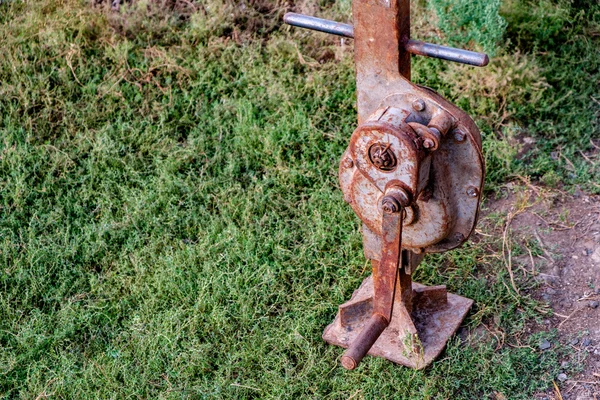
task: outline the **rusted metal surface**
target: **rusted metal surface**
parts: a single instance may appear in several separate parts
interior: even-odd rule
[[[397,180],[410,189],[412,196],[418,198],[411,207],[413,217],[405,227],[403,242],[405,247],[417,252],[442,252],[458,246],[467,239],[475,225],[480,196],[471,196],[466,192],[471,188],[479,192],[483,181],[483,163],[479,142],[466,135],[469,131],[465,122],[457,119],[429,99],[422,99],[410,94],[388,96],[385,101],[396,106],[386,107],[385,112],[378,110],[352,135],[350,147],[342,159],[339,178],[346,200],[369,229],[380,237],[382,212],[378,209],[386,185],[392,181]],[[368,156],[374,145],[384,147],[393,154],[393,158],[404,162],[382,171]],[[381,253],[381,241],[375,238],[364,243],[367,256]],[[432,138],[437,142],[432,149],[419,148],[415,141]],[[411,104],[420,99],[426,105],[421,112],[415,112]],[[381,122],[388,113],[396,115],[396,121],[389,116],[386,121]],[[455,131],[461,134],[463,141],[457,141]],[[435,126],[429,129],[430,121],[434,121]],[[440,136],[432,136],[437,131]]]
[[[400,92],[410,92],[413,88],[410,82],[410,54],[404,48],[404,44],[409,40],[410,30],[410,8],[408,0],[353,0],[352,5],[354,32],[354,49],[357,89],[357,102],[359,126],[380,108],[381,101],[389,94]]]
[[[373,312],[381,315],[389,321],[392,314],[398,269],[400,265],[402,229],[402,208],[399,204],[390,206],[383,214],[383,252],[381,260],[377,267],[373,267],[374,289]]]
[[[394,314],[390,323],[371,347],[367,354],[372,356],[383,357],[395,363],[416,369],[424,368],[440,355],[444,348],[448,339],[455,333],[472,305],[472,300],[453,294],[447,293],[447,303],[444,307],[422,308],[416,308],[410,315],[418,335],[401,335],[405,330],[403,324],[407,319],[401,317],[394,307]],[[342,324],[339,312],[332,324],[326,328],[323,334],[323,339],[330,344],[346,348],[354,341],[373,312],[367,308],[364,312],[360,313],[364,318],[356,318],[352,324]],[[342,304],[340,308],[352,309],[355,303],[363,304],[369,304],[368,300],[373,298],[373,286],[372,277],[368,277],[348,302]],[[413,281],[412,286],[416,291],[424,286]],[[415,346],[418,350],[414,351]]]
[[[439,354],[470,308],[473,301],[448,293],[444,286],[427,287],[412,282],[412,274],[425,254],[451,250],[467,240],[476,223],[484,175],[480,133],[469,116],[431,90],[410,82],[410,54],[430,55],[474,65],[487,65],[487,56],[410,40],[410,0],[353,0],[353,26],[291,14],[286,15],[286,23],[354,38],[357,91],[358,125],[340,162],[339,179],[344,198],[363,222],[363,241],[365,256],[371,260],[373,273],[347,303],[341,305],[335,320],[324,332],[323,337],[327,342],[348,348],[341,360],[346,369],[355,369],[367,352],[413,368],[424,368]]]
[[[363,358],[369,351],[382,333],[389,326],[389,320],[380,314],[374,312],[364,325],[359,335],[352,341],[351,345],[341,358],[341,362],[344,368],[351,370],[356,368]]]
[[[427,286],[415,288],[413,292],[413,301],[417,310],[426,309],[443,308],[447,306],[447,291],[445,286],[440,285],[438,286]]]
[[[372,314],[359,335],[352,343],[342,358],[342,365],[348,369],[354,369],[361,361],[390,322],[396,297],[396,289],[398,285],[401,292],[405,289],[399,277],[399,269],[409,261],[403,258],[402,243],[402,225],[404,212],[403,205],[410,204],[410,198],[402,188],[392,187],[386,191],[386,196],[382,199],[383,221],[383,251],[381,262],[373,264],[373,277],[374,293],[372,303]],[[405,300],[412,301],[406,296],[401,294],[398,298],[400,300],[396,307],[406,307]]]

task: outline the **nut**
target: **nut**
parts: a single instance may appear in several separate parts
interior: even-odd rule
[[[382,208],[383,212],[388,214],[397,213],[400,209],[400,205],[398,201],[392,196],[385,196],[382,201]]]

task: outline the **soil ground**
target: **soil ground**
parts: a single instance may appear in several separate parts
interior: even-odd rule
[[[524,334],[556,330],[555,340],[540,343],[539,350],[544,351],[546,347],[563,346],[567,349],[561,365],[561,373],[555,377],[555,382],[561,386],[546,393],[537,394],[536,399],[567,399],[577,400],[600,399],[600,308],[597,303],[600,299],[600,196],[590,196],[578,191],[571,195],[558,191],[553,191],[532,185],[516,186],[509,184],[502,196],[488,200],[484,206],[484,215],[498,214],[507,216],[503,234],[505,263],[511,270],[516,282],[523,282],[532,278],[539,282],[533,289],[519,289],[522,294],[528,294],[548,305],[553,311],[539,323],[532,323]]]

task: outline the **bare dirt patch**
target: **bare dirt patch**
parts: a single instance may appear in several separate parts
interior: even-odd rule
[[[564,346],[567,356],[562,360],[561,371],[554,379],[557,385],[554,390],[537,395],[537,399],[566,399],[578,400],[600,399],[600,196],[587,195],[579,191],[572,195],[531,185],[527,182],[523,185],[508,185],[502,195],[489,199],[484,206],[484,215],[503,217],[503,257],[517,291],[531,296],[547,304],[553,311],[540,323],[533,323],[526,328],[528,334],[544,331],[557,332],[554,340],[540,342],[539,351],[545,351],[557,346]],[[539,283],[530,289],[524,288],[519,284],[534,279]]]

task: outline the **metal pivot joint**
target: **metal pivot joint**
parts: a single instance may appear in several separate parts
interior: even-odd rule
[[[466,241],[475,227],[484,175],[484,168],[479,130],[468,115],[430,89],[411,83],[411,53],[485,67],[489,59],[483,54],[410,40],[410,0],[353,0],[353,26],[296,14],[285,14],[285,22],[297,26],[354,38],[357,91],[358,126],[352,135],[339,167],[340,185],[345,198],[362,222],[364,252],[372,264],[372,274],[340,309],[334,321],[325,330],[322,337],[329,343],[348,348],[340,360],[346,369],[355,369],[366,354],[382,357],[413,368],[423,368],[438,356],[469,310],[472,300],[449,293],[444,286],[424,286],[412,281],[412,274],[426,253],[444,252],[457,247]]]

